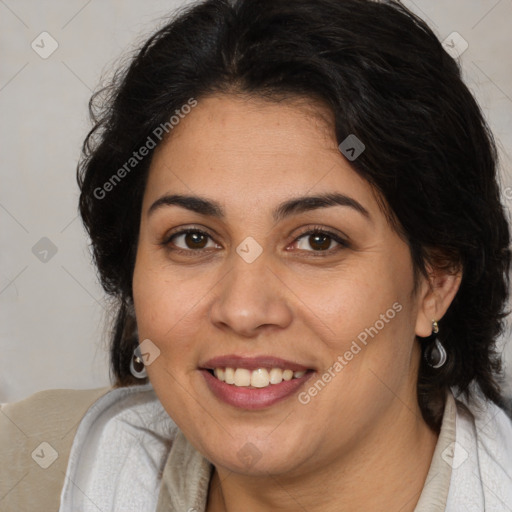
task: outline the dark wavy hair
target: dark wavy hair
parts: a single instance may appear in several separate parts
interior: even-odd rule
[[[148,382],[134,379],[128,367],[138,340],[132,300],[132,282],[142,201],[153,149],[122,179],[112,182],[112,178],[155,131],[188,101],[216,93],[243,94],[273,101],[289,98],[308,98],[320,101],[334,113],[337,143],[354,133],[367,147],[351,166],[383,198],[390,223],[409,245],[416,276],[427,275],[428,266],[463,272],[460,289],[440,324],[439,338],[448,352],[448,362],[437,371],[421,359],[418,381],[418,400],[425,420],[433,429],[439,429],[447,388],[456,388],[470,399],[475,391],[502,406],[501,386],[502,368],[495,341],[505,331],[505,306],[509,291],[510,229],[500,199],[497,168],[497,153],[493,137],[473,96],[462,81],[460,69],[425,23],[397,1],[347,0],[208,0],[182,8],[130,58],[129,64],[119,69],[109,84],[92,96],[89,106],[94,125],[84,142],[77,177],[81,191],[79,209],[92,243],[93,256],[103,288],[114,299],[116,309],[111,338],[111,367],[116,387]]]

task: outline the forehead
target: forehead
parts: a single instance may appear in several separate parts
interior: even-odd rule
[[[374,194],[369,184],[354,171],[338,149],[334,128],[334,118],[331,112],[320,103],[310,100],[274,101],[230,95],[217,95],[200,99],[190,113],[183,117],[167,138],[156,148],[152,161],[145,196],[145,205],[164,193],[180,193],[204,195],[217,198],[219,202],[248,211],[260,210],[268,204],[281,202],[292,196],[334,192],[349,194],[372,210],[377,208]]]

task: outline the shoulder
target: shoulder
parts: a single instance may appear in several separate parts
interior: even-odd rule
[[[37,392],[24,399],[16,402],[0,404],[0,422],[17,426],[19,430],[27,430],[28,436],[36,427],[37,432],[52,430],[52,428],[58,429],[62,427],[63,416],[69,418],[82,414],[99,398],[114,388],[108,386],[99,388],[81,390],[69,389],[50,389]],[[2,428],[0,435],[5,434]],[[52,419],[58,420],[52,423]],[[38,420],[44,420],[41,424]]]
[[[100,398],[114,388],[107,386],[105,387],[84,390],[62,389],[51,389],[38,392],[20,401],[1,404],[0,409],[0,500],[1,510],[58,510],[58,498],[63,482],[69,454],[78,425],[89,408]],[[54,501],[45,502],[45,496]]]
[[[492,403],[487,402],[483,408],[474,414],[474,424],[481,465],[485,471],[489,470],[488,474],[501,481],[512,491],[512,483],[511,479],[512,475],[512,420],[504,410]],[[512,492],[509,497],[512,504]]]
[[[89,510],[91,502],[99,510],[111,510],[114,502],[116,510],[155,510],[158,490],[166,462],[177,433],[177,426],[164,409],[152,386],[148,384],[123,387],[114,390],[99,399],[89,410],[80,423],[70,452],[65,481],[60,498],[62,511]]]
[[[512,419],[509,412],[499,407],[494,403],[477,396],[469,402],[461,399],[456,400],[457,408],[457,417],[461,431],[466,431],[471,430],[477,447],[485,450],[490,460],[496,460],[503,467],[512,469]]]
[[[512,420],[503,409],[480,397],[476,397],[469,401],[460,398],[456,400],[457,407],[456,426],[456,441],[453,448],[453,456],[449,461],[452,466],[452,482],[451,480],[448,511],[459,510],[462,503],[468,511],[500,510],[503,503],[512,503]]]

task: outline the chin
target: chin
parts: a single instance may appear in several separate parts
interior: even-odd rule
[[[303,463],[306,458],[303,445],[296,443],[287,447],[285,439],[275,439],[269,442],[269,430],[265,429],[263,434],[258,440],[253,436],[246,435],[238,440],[234,440],[230,437],[226,445],[207,446],[206,456],[215,466],[224,468],[235,473],[256,476],[265,476],[292,473]],[[220,451],[219,446],[224,446]]]

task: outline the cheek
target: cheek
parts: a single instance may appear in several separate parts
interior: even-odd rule
[[[396,389],[404,379],[410,374],[416,310],[410,296],[413,285],[412,268],[405,252],[403,259],[382,258],[360,267],[360,272],[353,272],[348,276],[330,283],[324,290],[324,294],[316,293],[311,302],[316,304],[316,310],[324,325],[329,327],[328,334],[325,338],[328,354],[329,365],[340,361],[343,369],[338,372],[342,376],[343,387],[352,391],[355,397],[369,392],[372,396],[382,387],[381,379],[385,381],[392,389]]]
[[[400,269],[386,261],[366,262],[357,268],[351,268],[349,272],[339,274],[336,278],[323,280],[322,286],[304,286],[297,292],[308,299],[309,304],[313,305],[315,312],[327,328],[327,339],[331,339],[334,345],[342,339],[345,344],[357,339],[364,343],[365,339],[372,340],[377,334],[388,335],[395,339],[403,328],[403,319],[413,313],[406,309],[410,301],[409,293],[413,284],[405,265]],[[406,322],[409,329],[411,322]]]
[[[192,278],[176,271],[142,249],[138,255],[133,278],[133,294],[139,337],[141,341],[148,338],[159,347],[164,358],[171,360],[175,363],[190,353],[186,348],[190,345],[198,328],[197,313],[201,308],[201,300],[205,297],[209,286],[200,275]]]

